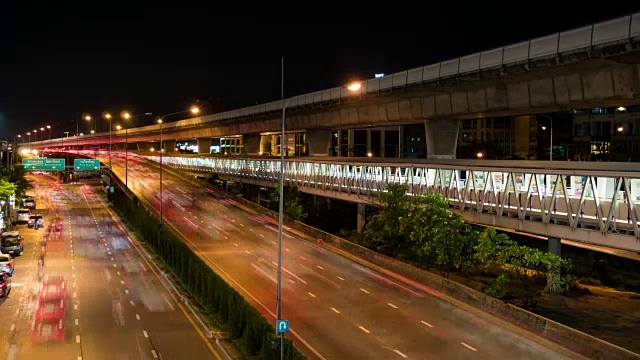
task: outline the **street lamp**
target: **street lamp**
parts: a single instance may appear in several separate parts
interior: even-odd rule
[[[128,128],[125,128],[125,186],[128,187]],[[117,125],[115,129],[120,130],[123,128],[121,125]]]
[[[284,196],[284,159],[285,131],[286,109],[292,100],[296,98],[295,96],[284,100],[284,58],[282,58],[281,65],[281,96],[283,104],[282,109],[281,129],[280,152],[279,196],[279,231],[278,254],[277,285],[276,314],[276,332],[277,330],[277,323],[281,320],[282,310],[282,260],[283,238],[283,218]],[[356,92],[361,89],[361,83],[356,82],[347,86],[348,91]],[[280,332],[280,358],[283,359],[284,355],[284,334]]]
[[[52,126],[48,125],[45,127],[48,129],[49,133],[49,146],[51,146],[51,127]]]
[[[28,135],[29,141],[29,149],[30,151],[31,144],[31,140],[30,136],[31,134],[32,133],[28,132],[25,134]]]
[[[553,120],[550,116],[542,114],[538,115],[546,118],[549,119],[550,123],[550,148],[549,161],[553,161]],[[546,130],[546,126],[542,126],[542,130]]]
[[[111,168],[112,164],[111,160],[112,144],[112,126],[111,122],[112,118],[111,114],[107,112],[108,113],[104,113],[103,117],[109,122],[109,165]]]
[[[33,130],[34,136],[34,142],[37,142],[37,134],[38,130],[36,129],[37,130]]]

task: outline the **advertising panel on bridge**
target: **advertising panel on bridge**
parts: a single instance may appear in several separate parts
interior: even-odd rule
[[[86,171],[99,170],[100,168],[100,161],[96,159],[74,159],[74,169],[80,171]]]
[[[65,169],[65,159],[43,158],[23,158],[23,163],[25,170],[50,170],[61,171]]]

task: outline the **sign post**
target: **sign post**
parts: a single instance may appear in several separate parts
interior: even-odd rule
[[[23,160],[24,170],[48,170],[61,171],[65,170],[65,159],[43,158],[25,158]]]
[[[83,171],[99,170],[100,168],[100,161],[96,159],[74,159],[74,170]]]

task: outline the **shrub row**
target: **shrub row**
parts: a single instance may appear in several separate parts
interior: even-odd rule
[[[198,301],[208,314],[218,320],[230,339],[236,340],[236,342],[248,356],[256,356],[261,359],[280,359],[279,348],[276,344],[275,330],[273,326],[234,289],[219,276],[202,260],[174,233],[165,227],[160,229],[158,218],[141,204],[136,197],[132,200],[127,197],[117,186],[115,192],[108,195],[115,209],[128,224],[142,235],[142,239],[171,269],[177,276],[186,288]],[[305,358],[293,345],[290,340],[285,339],[284,348],[285,359],[296,360]]]

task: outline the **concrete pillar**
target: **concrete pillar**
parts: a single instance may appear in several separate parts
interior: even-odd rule
[[[176,152],[176,147],[177,141],[175,140],[163,140],[163,146],[165,150],[165,153],[172,153]]]
[[[551,265],[548,271],[548,275],[547,284],[546,290],[551,293],[562,293],[562,288],[560,284],[561,274],[561,269],[559,265]],[[561,239],[553,237],[548,237],[548,252],[554,255],[561,256]]]
[[[342,130],[338,130],[337,147],[337,157],[341,157],[342,155]]]
[[[310,129],[306,131],[306,136],[307,148],[309,156],[330,156],[331,138],[332,133],[330,130],[314,129]]]
[[[380,142],[381,146],[380,151],[380,157],[385,157],[385,130],[381,130],[380,133]]]
[[[513,119],[514,131],[514,151],[516,155],[524,159],[528,159],[528,155],[531,153],[536,153],[535,148],[531,149],[530,127],[535,120],[535,116],[530,115],[526,116],[518,116]]]
[[[197,141],[198,149],[198,153],[201,154],[210,154],[210,150],[212,142],[212,138],[198,138]]]
[[[372,130],[368,129],[366,131],[366,137],[367,149],[367,153],[371,152],[372,151],[371,144],[371,131]]]
[[[258,133],[254,133],[250,134],[242,134],[243,153],[249,155],[259,155],[261,146],[261,135]]]
[[[365,213],[366,209],[365,204],[357,204],[357,231],[358,233],[362,233],[365,227]]]
[[[456,119],[430,119],[424,121],[425,133],[426,133],[427,159],[456,159],[456,151],[459,129],[459,121]]]

